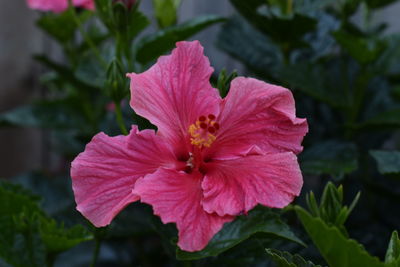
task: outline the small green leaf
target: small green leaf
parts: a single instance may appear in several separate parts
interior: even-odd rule
[[[309,261],[304,260],[301,256],[297,254],[293,255],[288,252],[283,252],[278,250],[272,249],[266,249],[266,251],[270,258],[275,262],[277,267],[321,267],[320,265],[316,265]]]
[[[343,177],[343,175],[348,174],[356,170],[358,166],[358,154],[356,145],[352,143],[335,140],[328,141],[325,141],[314,145],[303,152],[300,157],[301,168],[304,173],[319,175],[324,174],[329,174],[339,178]]]
[[[342,46],[342,48],[348,52],[352,57],[362,64],[366,64],[375,61],[381,54],[385,50],[386,44],[380,40],[370,39],[363,37],[358,37],[353,34],[348,33],[342,30],[332,33],[338,43]]]
[[[390,267],[389,263],[390,264],[394,266],[400,266],[400,240],[397,231],[393,231],[390,242],[389,243],[385,258],[385,263],[387,263]]]
[[[231,74],[229,74],[227,73],[226,69],[222,69],[218,77],[217,82],[217,87],[219,91],[222,98],[223,98],[228,94],[230,87],[231,81],[239,75],[237,73],[235,69]]]
[[[169,27],[159,31],[152,35],[147,36],[140,40],[138,44],[137,43],[136,56],[137,60],[142,64],[146,64],[157,58],[164,53],[165,53],[174,47],[176,42],[187,39],[188,38],[206,28],[216,23],[221,22],[224,20],[222,17],[211,15],[196,18],[186,22],[179,25]]]
[[[76,29],[77,31],[77,26],[73,17],[73,10],[69,9],[64,12],[59,14],[49,13],[43,14],[37,22],[37,25],[48,34],[61,43],[65,43],[73,39],[75,35]],[[83,11],[78,15],[81,22],[83,22],[90,18],[92,12],[87,11]]]
[[[125,76],[125,73],[122,65],[120,61],[116,59],[114,59],[109,65],[107,71],[107,79],[105,88],[106,92],[105,91],[106,95],[110,96],[113,101],[117,103],[119,103],[124,97],[128,95],[129,91],[129,84]]]
[[[294,235],[286,224],[282,221],[277,213],[269,209],[260,207],[252,211],[246,216],[240,216],[234,221],[225,225],[221,231],[214,236],[214,237],[205,248],[201,251],[190,253],[178,249],[176,255],[179,260],[194,260],[212,256],[216,256],[225,251],[233,247],[257,233],[263,233],[272,238],[282,238],[303,245],[305,244]]]
[[[327,225],[333,225],[337,227],[345,236],[347,236],[347,232],[344,226],[345,222],[354,208],[358,201],[360,196],[360,191],[356,196],[352,202],[349,208],[345,205],[343,205],[343,186],[336,187],[332,182],[328,182],[325,187],[321,199],[319,206],[312,191],[306,195],[306,202],[309,210],[312,216],[321,218]]]
[[[375,159],[377,161],[378,167],[379,172],[383,174],[398,173],[400,173],[400,151],[387,151],[374,150],[370,151],[370,153]]]
[[[89,241],[93,239],[93,237],[83,226],[79,225],[75,225],[73,228],[65,229],[63,225],[59,225],[53,220],[42,217],[37,219],[40,221],[39,232],[41,237],[46,248],[49,253],[59,253],[67,250],[83,242]]]
[[[330,267],[350,267],[359,266],[378,267],[382,267],[385,265],[380,262],[378,258],[372,256],[365,250],[363,246],[353,239],[349,239],[343,235],[339,229],[334,226],[329,226],[320,218],[312,217],[307,211],[297,205],[295,208],[296,212],[308,234]]]
[[[153,0],[154,11],[158,24],[160,28],[165,28],[173,25],[176,24],[177,18],[177,10],[179,6],[181,1],[179,0]]]

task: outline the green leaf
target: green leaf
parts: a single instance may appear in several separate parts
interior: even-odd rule
[[[30,127],[44,128],[63,129],[78,127],[85,127],[86,125],[81,112],[74,106],[67,102],[76,102],[76,99],[61,99],[63,100],[45,101],[37,102],[30,105],[22,106],[0,114],[0,126]]]
[[[39,232],[48,253],[59,253],[67,250],[83,242],[89,241],[93,239],[93,237],[83,226],[79,225],[75,225],[74,227],[67,229],[62,225],[58,225],[56,221],[42,217],[38,219],[40,220]]]
[[[32,106],[21,106],[23,107],[18,107],[9,111],[4,112],[0,114],[0,126],[15,126],[28,127],[32,126],[35,127],[41,125],[41,123],[39,119],[35,115],[32,109]]]
[[[217,87],[219,91],[222,98],[223,98],[228,94],[230,87],[231,81],[238,76],[237,72],[235,71],[234,71],[230,74],[227,73],[226,69],[222,69],[218,77],[217,82]]]
[[[114,19],[114,24],[111,30],[117,36],[119,35],[123,37],[122,40],[127,42],[128,48],[130,42],[142,31],[150,24],[149,20],[143,13],[138,10],[137,6],[129,10],[123,3],[118,2],[113,4],[112,8],[113,12],[112,15]]]
[[[379,172],[383,174],[396,173],[400,173],[400,151],[389,151],[374,150],[370,151],[370,153],[374,158],[377,161],[378,167]]]
[[[275,262],[277,267],[321,267],[320,265],[316,265],[309,261],[304,260],[301,256],[297,254],[293,255],[288,252],[283,252],[278,250],[272,249],[266,249],[266,251],[271,260]]]
[[[380,262],[378,258],[370,255],[364,248],[364,247],[355,240],[346,238],[335,226],[329,226],[320,218],[312,217],[307,211],[297,205],[295,208],[296,212],[308,234],[330,267],[350,267],[359,266],[378,267],[382,267],[385,265]]]
[[[5,182],[0,182],[0,203],[2,203],[0,206],[0,214],[5,216],[9,216],[21,213],[26,212],[31,215],[37,212],[42,213],[38,205],[40,198],[34,195],[27,190],[20,186]]]
[[[97,88],[79,79],[73,70],[66,66],[57,63],[53,61],[44,55],[36,55],[34,58],[43,64],[47,67],[53,70],[59,75],[66,81],[68,82],[76,88],[79,88],[79,90],[93,91],[97,91]]]
[[[356,145],[352,143],[335,140],[331,140],[315,144],[303,152],[300,157],[301,168],[304,173],[318,175],[325,174],[329,174],[340,179],[343,175],[348,174],[354,171],[358,168],[358,154]]]
[[[378,40],[370,38],[362,37],[358,37],[353,34],[348,33],[342,30],[340,30],[333,33],[333,35],[338,43],[342,46],[343,49],[347,51],[350,55],[360,63],[365,64],[373,62],[377,59],[386,48],[386,44],[382,40]]]
[[[349,96],[348,90],[349,85],[345,83],[347,79],[343,79],[343,69],[340,68],[341,63],[337,61],[333,60],[322,63],[318,63],[302,62],[290,65],[281,65],[276,74],[275,74],[280,81],[285,81],[292,90],[297,90],[313,98],[318,101],[326,103],[330,106],[339,110],[342,110],[348,108]],[[350,72],[348,75],[353,75]]]
[[[368,119],[361,123],[355,126],[359,129],[368,128],[386,127],[393,127],[397,128],[400,127],[400,108],[395,108],[397,109],[393,109],[385,111],[384,111],[369,119]]]
[[[141,12],[137,9],[135,9],[129,16],[129,21],[130,21],[127,26],[128,41],[129,40],[131,40],[136,37],[150,24],[150,20]]]
[[[272,41],[255,29],[244,20],[238,17],[234,17],[225,22],[219,33],[217,43],[218,47],[230,54],[230,55],[244,63],[248,68],[258,74],[268,77],[276,68],[282,64],[283,57],[279,47],[272,43]]]
[[[125,97],[129,94],[129,85],[128,81],[125,76],[126,76],[122,65],[120,61],[114,58],[109,65],[107,71],[107,77],[105,89],[105,94],[111,97],[114,102],[118,103]]]
[[[80,226],[76,226],[70,229],[66,229],[62,226],[58,226],[54,220],[48,217],[39,206],[39,198],[19,186],[4,182],[0,182],[0,220],[0,229],[0,258],[6,262],[14,266],[45,266],[47,256],[56,254],[66,250],[80,243],[91,239],[92,237]]]
[[[294,12],[290,17],[278,17],[276,14],[272,15],[265,10],[270,10],[265,0],[248,0],[244,1],[240,0],[231,0],[231,2],[240,13],[256,28],[276,41],[289,48],[299,46],[303,46],[302,38],[306,33],[314,31],[317,23],[317,21],[312,18],[299,13]]]
[[[39,199],[28,192],[19,186],[4,182],[0,182],[0,230],[0,258],[6,262],[14,266],[45,266],[45,253],[43,244],[37,232],[34,231],[35,226],[32,219],[35,214],[43,214],[38,205]]]
[[[347,1],[342,1],[342,7],[341,7],[343,14],[345,17],[349,17],[356,12],[359,6],[364,0],[345,0]]]
[[[374,9],[378,8],[382,8],[383,7],[391,4],[397,1],[395,0],[365,0],[365,1],[370,8]]]
[[[153,4],[155,16],[157,20],[158,24],[160,28],[165,28],[173,25],[176,24],[177,18],[177,10],[179,6],[181,1],[179,0],[153,0]]]
[[[136,53],[136,57],[139,63],[146,64],[157,58],[161,55],[165,53],[174,47],[176,42],[187,39],[188,38],[206,28],[216,23],[224,21],[224,19],[219,16],[209,15],[196,18],[186,22],[179,25],[169,27],[159,31],[152,35],[147,36],[140,40],[137,46]]]
[[[346,236],[348,235],[346,230],[344,224],[357,203],[360,197],[360,191],[356,196],[350,205],[350,207],[343,205],[343,186],[336,187],[332,182],[328,182],[325,187],[319,205],[318,205],[315,197],[312,191],[306,195],[306,202],[309,210],[312,216],[321,218],[328,225],[334,225]]]
[[[73,39],[75,35],[75,31],[77,30],[77,25],[76,25],[73,13],[75,11],[69,9],[64,12],[59,14],[49,13],[43,14],[37,22],[38,27],[45,31],[48,34],[61,43],[65,43]],[[90,18],[92,12],[87,11],[83,11],[78,15],[81,22],[83,22]]]
[[[400,240],[397,231],[393,231],[388,247],[385,257],[385,263],[389,266],[400,266]]]
[[[282,238],[303,245],[305,244],[294,235],[286,224],[282,221],[277,213],[269,209],[260,207],[252,211],[246,216],[239,216],[236,220],[225,225],[221,231],[217,233],[205,248],[201,251],[190,253],[178,249],[176,255],[179,260],[194,260],[212,256],[216,256],[242,242],[257,233],[262,233],[272,238]]]

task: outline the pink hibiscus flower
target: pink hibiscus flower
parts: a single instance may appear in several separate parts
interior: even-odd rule
[[[171,55],[160,57],[157,63],[144,73],[127,75],[131,78],[131,106],[140,115],[145,117],[158,127],[158,131],[148,130],[139,131],[135,125],[128,136],[109,137],[103,133],[96,135],[83,152],[72,163],[71,175],[78,210],[96,226],[106,226],[128,204],[139,199],[143,202],[152,205],[155,214],[160,216],[163,223],[176,223],[179,233],[178,247],[187,251],[195,251],[203,249],[209,241],[222,227],[225,222],[232,221],[236,215],[245,214],[258,204],[274,208],[283,208],[299,195],[302,185],[302,177],[296,156],[302,149],[301,142],[308,129],[306,120],[296,118],[294,98],[289,90],[254,79],[241,77],[233,79],[228,97],[222,99],[209,82],[213,70],[198,41],[190,42],[179,42]]]
[[[56,13],[60,13],[64,11],[68,8],[68,0],[27,0],[28,6],[32,9],[44,11],[51,11]],[[72,4],[77,7],[81,7],[87,9],[93,10],[95,8],[94,1],[95,0],[72,0]]]

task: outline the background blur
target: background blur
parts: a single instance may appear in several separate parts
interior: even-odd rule
[[[28,9],[24,0],[3,1],[0,4],[0,112],[4,111],[29,102],[30,100],[39,98],[46,93],[39,83],[38,78],[42,70],[39,64],[32,59],[32,54],[44,52],[56,56],[60,54],[56,45],[35,27],[34,23],[37,13]],[[51,156],[47,134],[43,130],[29,129],[0,128],[0,177],[9,177],[34,169],[57,168],[57,159]],[[183,0],[181,7],[179,20],[183,21],[201,14],[216,14],[226,16],[233,14],[233,9],[228,0]],[[215,40],[220,25],[216,25],[195,36],[205,47],[206,55],[210,58],[212,65],[218,70],[225,66],[228,70],[237,69],[240,75],[243,69],[240,64],[231,58],[225,53],[220,52],[215,46]],[[398,15],[400,11],[400,3],[396,3],[377,12],[373,18],[376,22],[383,21],[389,23],[388,33],[400,30],[400,21]],[[150,0],[143,0],[141,6],[143,12],[151,17],[152,8]],[[151,31],[150,27],[147,31]]]
[[[24,0],[0,1],[0,78],[1,82],[0,89],[0,113],[17,106],[28,103],[33,99],[39,98],[46,93],[39,83],[38,77],[42,71],[41,66],[32,59],[33,54],[46,52],[46,54],[62,60],[59,48],[39,30],[35,26],[35,20],[38,16],[37,12],[29,9]],[[11,129],[0,128],[0,135],[0,177],[9,177],[34,169],[57,168],[57,160],[50,154],[48,136],[43,130],[31,129]],[[179,21],[183,21],[201,14],[218,14],[227,16],[234,12],[228,0],[209,0],[205,1],[185,0],[181,6]],[[196,36],[203,44],[214,68],[219,69],[224,66],[228,69],[240,69],[240,65],[225,54],[218,51],[214,45],[216,36],[218,32],[218,26],[213,26]],[[152,17],[152,4],[150,0],[142,0],[141,9],[147,16]],[[153,19],[153,27],[149,27],[144,33],[153,31],[156,23]]]

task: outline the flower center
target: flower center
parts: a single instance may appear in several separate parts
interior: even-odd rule
[[[188,131],[191,136],[190,140],[192,144],[200,148],[205,147],[209,147],[215,141],[216,137],[215,135],[219,128],[219,124],[215,121],[216,117],[212,113],[207,116],[200,116],[195,123],[190,125]]]

